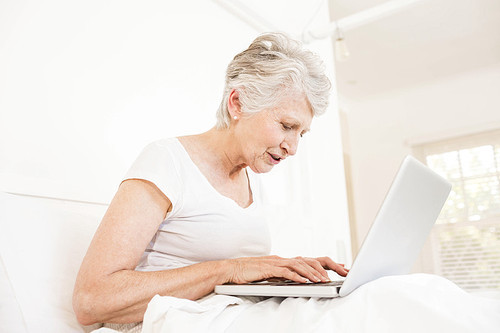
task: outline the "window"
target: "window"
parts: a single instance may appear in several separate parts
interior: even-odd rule
[[[494,289],[500,289],[500,130],[465,137],[422,145],[414,147],[414,153],[431,168],[449,180],[454,186],[444,207],[431,234],[431,242],[434,272],[453,281],[463,288],[470,291]]]

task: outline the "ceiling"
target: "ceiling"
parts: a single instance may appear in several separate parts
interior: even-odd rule
[[[336,63],[338,91],[340,95],[352,99],[364,99],[395,90],[424,84],[464,72],[492,65],[500,62],[500,0],[422,0],[392,15],[343,32],[350,54],[348,61]],[[387,0],[329,0],[330,16],[332,20],[341,19],[385,2]]]

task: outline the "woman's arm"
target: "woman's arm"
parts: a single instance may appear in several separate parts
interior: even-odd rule
[[[171,203],[154,184],[142,180],[129,180],[122,183],[110,205],[99,227],[96,232],[81,266],[74,289],[73,306],[78,319],[83,324],[89,324],[97,322],[126,322],[141,321],[146,305],[155,294],[171,294],[175,286],[189,283],[196,289],[204,285],[201,279],[202,274],[192,274],[192,281],[185,280],[177,281],[178,275],[170,271],[146,273],[134,271],[141,256],[163,220],[166,214],[171,208]],[[191,289],[190,293],[197,293]]]
[[[336,270],[341,276],[347,273],[341,265],[336,264],[328,258],[302,258],[286,259],[275,256],[212,261],[197,264],[181,268],[154,272],[142,272],[134,270],[147,246],[171,207],[171,203],[155,185],[143,180],[129,180],[122,183],[96,232],[81,266],[74,289],[73,306],[79,322],[85,325],[101,322],[127,323],[142,321],[148,302],[157,294],[196,300],[208,294],[214,290],[215,285],[229,282],[242,283],[274,277],[281,277],[300,282],[307,278],[311,281],[327,280],[327,275],[324,268]]]
[[[207,262],[178,269],[154,272],[140,272],[134,270],[147,246],[171,207],[171,203],[155,185],[143,180],[129,180],[122,183],[96,232],[83,261],[76,281],[73,298],[73,307],[80,323],[87,325],[98,322],[134,322],[141,321],[148,302],[157,294],[197,299],[211,292],[216,284],[225,282],[221,262]]]

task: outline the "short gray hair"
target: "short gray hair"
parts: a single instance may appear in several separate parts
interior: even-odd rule
[[[301,43],[281,33],[265,33],[256,38],[247,49],[235,56],[228,66],[225,81],[225,87],[222,100],[217,113],[217,128],[228,128],[231,120],[228,109],[228,99],[232,90],[236,89],[239,94],[239,99],[243,113],[255,113],[267,108],[271,108],[277,106],[281,99],[291,93],[304,94],[315,116],[324,113],[328,105],[331,82],[325,74],[324,64],[319,57],[310,51],[303,48]]]

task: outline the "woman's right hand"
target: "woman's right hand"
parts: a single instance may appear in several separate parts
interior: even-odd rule
[[[281,278],[301,283],[310,282],[326,282],[330,281],[329,277],[325,269],[333,270],[342,276],[347,275],[348,271],[340,264],[336,263],[328,257],[314,258],[299,257],[293,258],[284,258],[277,256],[267,256],[263,257],[247,257],[227,260],[230,265],[228,282],[240,284],[272,278]]]

